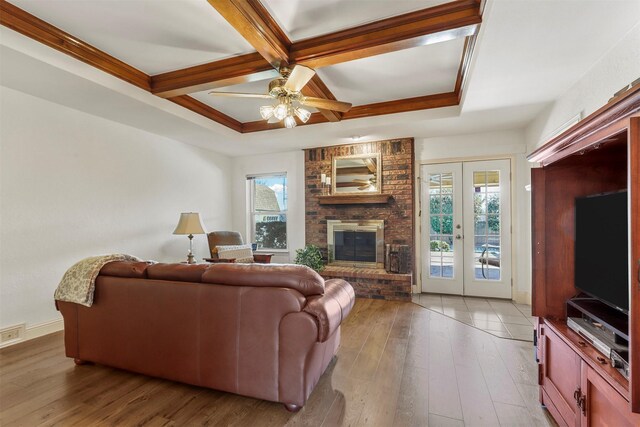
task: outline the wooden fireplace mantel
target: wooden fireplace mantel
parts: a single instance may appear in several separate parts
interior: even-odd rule
[[[392,197],[392,194],[354,194],[352,195],[336,195],[318,196],[319,205],[331,205],[354,204],[388,204]]]

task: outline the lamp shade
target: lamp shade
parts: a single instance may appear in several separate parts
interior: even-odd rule
[[[202,234],[206,234],[206,232],[200,218],[199,213],[190,212],[186,213],[181,213],[178,225],[172,234],[179,235]]]

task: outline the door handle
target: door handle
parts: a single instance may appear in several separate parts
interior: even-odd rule
[[[485,248],[484,248],[480,258],[481,267],[482,275],[484,279],[487,279],[485,272],[485,262],[488,264],[488,244],[485,244]],[[487,255],[485,259],[486,261],[484,262],[482,261],[482,257],[483,259],[486,253]]]

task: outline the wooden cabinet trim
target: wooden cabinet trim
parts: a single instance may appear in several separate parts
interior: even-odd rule
[[[636,115],[640,110],[640,85],[636,85],[623,94],[614,99],[576,124],[552,139],[529,155],[528,160],[548,165],[575,152],[571,147],[578,143],[587,139],[592,135],[604,129],[609,127],[622,119]]]
[[[629,122],[628,148],[629,170],[629,184],[628,188],[630,196],[629,203],[631,215],[630,219],[631,239],[631,274],[630,327],[631,348],[636,351],[630,351],[631,378],[636,380],[631,381],[630,399],[633,412],[640,413],[640,375],[635,371],[640,371],[640,117],[632,117]]]

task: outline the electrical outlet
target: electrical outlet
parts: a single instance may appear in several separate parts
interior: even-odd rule
[[[22,337],[24,329],[24,325],[20,325],[16,326],[10,327],[4,329],[0,331],[0,343],[2,343],[19,339]]]

